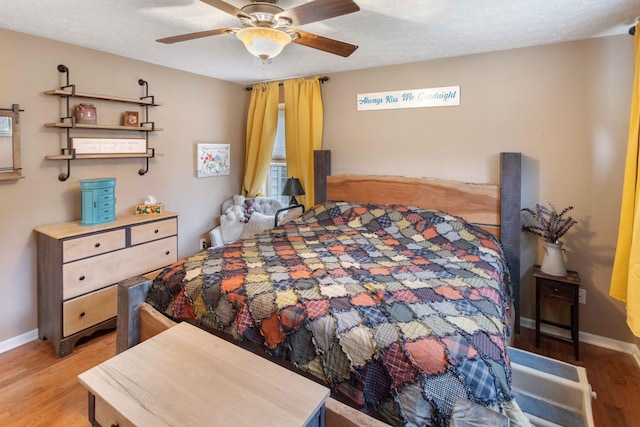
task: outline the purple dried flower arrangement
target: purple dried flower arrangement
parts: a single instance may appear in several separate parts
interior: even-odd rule
[[[577,221],[570,216],[564,217],[568,212],[573,209],[573,206],[569,206],[558,213],[554,205],[549,202],[549,208],[537,203],[535,210],[523,207],[522,211],[528,214],[536,225],[523,225],[522,230],[536,235],[543,238],[546,242],[553,243],[558,243],[559,240]]]

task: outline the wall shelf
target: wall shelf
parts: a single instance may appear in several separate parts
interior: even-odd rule
[[[149,169],[149,159],[156,156],[154,148],[147,148],[146,153],[89,153],[77,154],[72,146],[72,132],[79,130],[97,132],[105,130],[129,132],[143,132],[146,145],[148,146],[149,133],[163,130],[155,126],[155,122],[149,121],[148,108],[163,105],[155,101],[155,97],[148,94],[148,85],[145,80],[139,79],[138,84],[145,87],[145,95],[138,99],[115,96],[77,92],[75,84],[69,84],[69,69],[64,65],[58,65],[57,70],[66,75],[66,85],[57,89],[46,91],[46,95],[56,96],[66,100],[65,117],[60,118],[60,122],[45,123],[44,127],[62,129],[66,131],[66,147],[61,149],[61,154],[44,156],[46,160],[67,161],[67,172],[59,174],[58,179],[65,182],[70,176],[71,170],[71,161],[82,159],[107,159],[130,158],[142,158],[146,160],[146,167],[138,171],[138,175],[145,175]],[[71,113],[70,98],[78,98],[126,104],[132,104],[144,107],[144,115],[138,126],[128,126],[112,124],[85,124],[77,123],[75,118]]]
[[[162,103],[156,102],[152,99],[135,99],[104,95],[76,92],[75,90],[61,89],[57,89],[53,90],[47,91],[44,94],[61,97],[71,97],[106,101],[124,103],[134,104],[142,106],[162,106]]]
[[[66,122],[46,123],[44,127],[53,128],[68,128],[85,129],[108,130],[130,131],[137,132],[143,132],[162,131],[162,128],[158,128],[153,125],[144,124],[144,125],[137,127],[117,125],[101,125],[81,124],[73,122]]]

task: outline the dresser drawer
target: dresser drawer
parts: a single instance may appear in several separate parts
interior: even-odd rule
[[[568,286],[556,283],[549,282],[545,281],[541,281],[540,286],[540,292],[542,296],[546,297],[564,299],[568,300],[573,301],[575,292],[576,292],[575,286],[571,285]]]
[[[112,426],[125,427],[135,427],[133,423],[130,422],[116,410],[104,400],[98,396],[95,396],[94,417],[98,425],[106,427]]]
[[[62,277],[63,281],[63,301],[107,286],[130,277],[157,269],[177,261],[177,235],[167,238],[140,245],[69,263],[63,265]]]
[[[145,224],[138,225],[131,227],[131,245],[135,245],[166,237],[178,234],[177,233],[177,219],[173,218],[169,219]]]
[[[115,204],[113,198],[109,198],[105,197],[104,199],[100,200],[97,201],[97,208],[100,209],[111,208],[113,209]]]
[[[112,209],[103,209],[97,211],[97,219],[98,223],[103,223],[110,222],[114,220],[115,220],[115,216],[112,212]]]
[[[124,229],[111,231],[63,241],[63,263],[65,263],[92,256],[124,248],[126,245],[126,234]]]
[[[74,299],[63,303],[63,336],[67,336],[109,319],[117,315],[117,286],[115,285],[109,287]]]

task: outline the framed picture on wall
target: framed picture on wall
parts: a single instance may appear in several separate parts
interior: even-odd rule
[[[196,159],[197,169],[197,178],[206,177],[230,175],[230,144],[205,144],[201,143],[197,145]]]

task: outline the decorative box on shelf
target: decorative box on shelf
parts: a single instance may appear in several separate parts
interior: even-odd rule
[[[96,225],[110,222],[115,220],[115,178],[100,178],[96,179],[90,179],[80,180],[81,196],[81,221],[80,225]]]
[[[135,206],[135,208],[134,212],[136,215],[143,214],[159,214],[163,212],[163,204],[161,203],[157,203],[155,204],[139,204]]]

